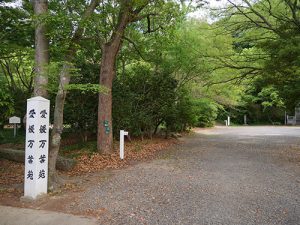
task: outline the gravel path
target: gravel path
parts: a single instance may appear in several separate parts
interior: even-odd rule
[[[271,225],[281,224],[292,225],[300,224],[300,159],[299,155],[300,147],[300,128],[276,127],[240,127],[226,128],[219,127],[212,129],[199,130],[194,135],[184,138],[184,144],[177,146],[163,154],[159,159],[150,162],[138,164],[127,169],[119,171],[107,179],[88,189],[76,205],[72,206],[72,210],[82,210],[88,208],[101,211],[100,224],[163,224],[232,225],[252,225],[256,224]]]

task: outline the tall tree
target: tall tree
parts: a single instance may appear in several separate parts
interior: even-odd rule
[[[34,91],[34,95],[37,96],[47,97],[48,95],[47,87],[48,81],[48,75],[49,53],[49,42],[46,35],[46,25],[43,20],[43,16],[45,17],[48,11],[48,0],[33,0],[34,8],[34,13],[37,18],[36,22],[35,35],[35,76]]]
[[[112,31],[109,39],[102,45],[102,53],[100,75],[100,85],[105,87],[108,91],[105,93],[99,93],[98,114],[98,123],[97,146],[98,151],[104,154],[112,153],[113,149],[112,116],[112,85],[116,72],[116,65],[117,57],[121,47],[125,31],[129,24],[139,21],[143,19],[147,19],[147,25],[148,29],[146,33],[154,32],[162,28],[160,27],[152,28],[151,18],[158,14],[151,10],[148,6],[152,6],[157,9],[165,4],[165,1],[161,1],[143,0],[139,1],[129,0],[121,0],[119,3],[119,9],[117,18],[117,22]],[[145,14],[141,11],[146,11]],[[148,10],[144,9],[147,7]]]
[[[64,57],[64,62],[61,69],[59,73],[59,84],[58,89],[55,100],[54,118],[53,127],[51,134],[50,144],[49,161],[49,179],[50,185],[54,185],[58,180],[56,169],[56,162],[61,142],[61,135],[63,130],[63,126],[64,106],[67,93],[67,87],[70,81],[71,72],[73,68],[73,61],[75,56],[78,49],[78,45],[83,36],[84,32],[84,27],[85,23],[91,16],[96,8],[99,4],[100,0],[92,0],[88,6],[86,6],[81,19],[67,47],[67,50]]]
[[[130,14],[133,13],[132,5],[132,1],[121,1],[121,3],[118,18],[118,22],[109,41],[105,43],[102,47],[102,54],[100,74],[100,79],[99,83],[108,89],[108,93],[102,94],[104,93],[99,93],[98,126],[97,147],[100,152],[105,153],[111,153],[112,149],[112,142],[113,138],[112,129],[112,82],[116,73],[115,68],[116,61],[117,57],[122,41],[122,37],[126,28],[130,21]]]

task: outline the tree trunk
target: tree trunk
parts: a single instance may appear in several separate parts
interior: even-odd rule
[[[49,173],[49,184],[50,188],[56,185],[59,181],[56,171],[56,162],[61,142],[61,135],[63,130],[63,126],[64,106],[67,93],[66,87],[70,81],[70,71],[72,68],[72,62],[74,57],[76,53],[76,46],[82,37],[84,29],[80,25],[74,34],[69,47],[67,55],[65,57],[65,61],[62,68],[60,72],[60,76],[59,85],[55,101],[54,118],[53,129],[51,133],[50,141],[49,162],[49,169],[48,167]],[[98,4],[99,4],[100,0],[92,0],[89,5],[86,9],[83,15],[82,19],[83,21],[91,16]]]
[[[52,185],[58,182],[58,179],[56,171],[56,162],[61,142],[61,136],[63,129],[63,117],[64,105],[67,92],[65,89],[66,85],[68,85],[70,80],[70,74],[71,64],[67,62],[63,65],[63,67],[60,73],[59,89],[58,89],[55,101],[54,118],[53,128],[51,134],[50,140],[49,163],[49,184]]]
[[[101,62],[100,79],[100,85],[106,87],[108,91],[107,93],[99,93],[98,114],[98,128],[97,143],[97,147],[98,151],[104,154],[111,153],[113,147],[112,142],[113,138],[112,129],[112,82],[115,75],[115,63],[116,57],[111,53],[116,50],[112,48],[109,44],[105,44],[103,48],[103,54]]]
[[[43,23],[39,21],[38,20],[36,25],[35,32],[35,79],[34,92],[34,96],[38,96],[47,97],[48,95],[47,89],[48,79],[48,75],[49,53],[49,44],[48,40],[46,36],[46,25]],[[34,12],[36,16],[39,16],[47,13],[48,9],[48,4],[47,0],[35,0],[34,3]]]
[[[129,8],[125,6],[120,9],[118,20],[118,23],[115,29],[110,42],[104,44],[102,50],[102,54],[100,74],[100,78],[99,83],[103,86],[109,90],[105,93],[99,93],[98,116],[98,124],[97,147],[98,151],[103,154],[109,154],[113,152],[113,144],[112,121],[112,83],[116,73],[115,68],[117,58],[122,42],[122,37],[127,26],[129,22]]]

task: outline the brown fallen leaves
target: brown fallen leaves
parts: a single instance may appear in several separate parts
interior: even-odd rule
[[[78,158],[78,163],[72,171],[66,173],[66,175],[72,176],[77,175],[81,175],[85,173],[97,172],[103,169],[108,169],[110,168],[115,169],[123,167],[129,164],[130,162],[144,160],[153,158],[158,151],[165,149],[170,146],[178,142],[178,140],[172,139],[154,138],[151,140],[135,140],[131,142],[125,142],[125,160],[120,160],[118,152],[111,155],[102,155],[98,153],[91,154],[93,155],[84,154]],[[24,179],[24,165],[21,163],[12,162],[4,159],[0,159],[0,187],[10,187],[15,184],[22,184]],[[119,148],[117,141],[115,144],[115,149]],[[7,188],[4,189],[7,191]]]
[[[24,165],[21,163],[12,162],[4,159],[0,159],[0,185],[6,185],[23,183],[24,177]]]
[[[172,139],[155,138],[151,140],[135,140],[131,142],[125,142],[125,156],[124,160],[121,160],[117,152],[110,155],[102,155],[98,153],[95,153],[91,155],[85,154],[81,156],[77,159],[78,163],[72,171],[68,172],[68,175],[80,175],[86,173],[95,172],[104,169],[108,169],[112,168],[115,169],[123,167],[127,165],[133,161],[139,161],[153,158],[156,154],[158,152],[178,142],[178,140]],[[119,149],[118,144],[120,143],[115,143],[115,149]]]

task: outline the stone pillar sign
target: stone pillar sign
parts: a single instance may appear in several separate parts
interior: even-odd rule
[[[26,129],[25,157],[25,172],[24,193],[24,197],[27,198],[36,199],[40,195],[47,193],[48,165],[48,157],[49,135],[49,115],[50,101],[44,98],[38,96],[27,100]]]

